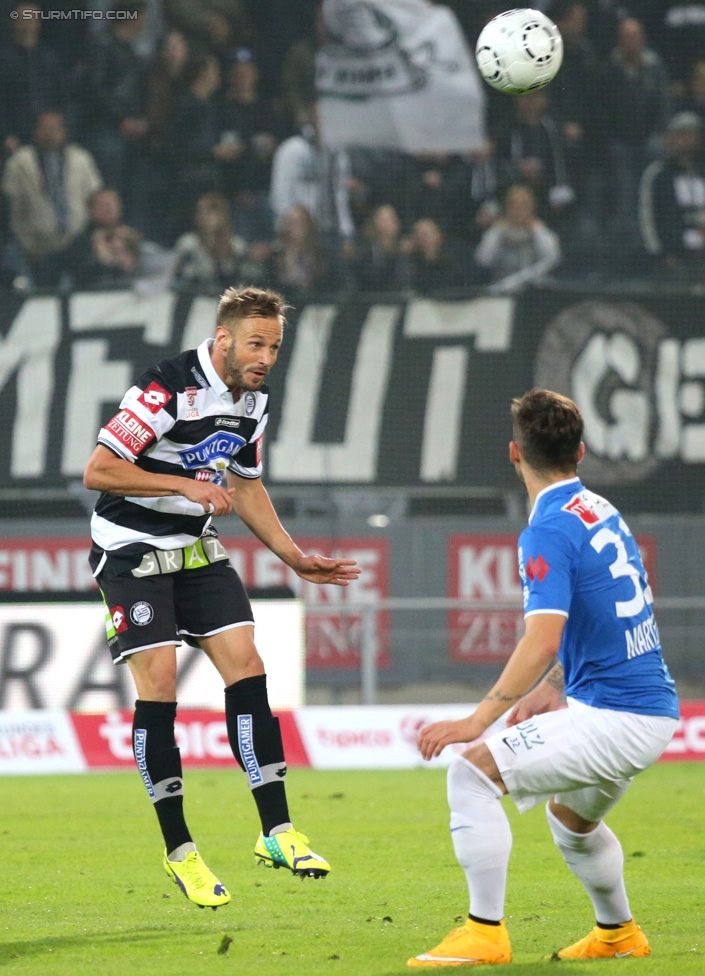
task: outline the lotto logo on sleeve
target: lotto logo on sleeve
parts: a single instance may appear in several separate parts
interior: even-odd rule
[[[146,387],[137,400],[153,414],[157,413],[172,399],[172,394],[155,382],[152,382]]]
[[[533,581],[537,581],[541,583],[549,572],[550,568],[540,553],[537,557],[530,557],[526,564],[526,575]]]
[[[123,409],[108,423],[106,429],[112,433],[114,437],[134,454],[139,454],[155,437],[154,431],[142,421],[129,409]]]

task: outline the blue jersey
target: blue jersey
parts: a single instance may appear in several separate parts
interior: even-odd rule
[[[636,541],[619,512],[607,500],[584,488],[577,477],[548,487],[538,494],[527,527],[519,538],[519,571],[522,582],[525,616],[545,612],[559,613],[567,618],[559,653],[564,672],[566,695],[593,706],[645,714],[678,718],[679,712],[674,683],[662,658],[659,634],[653,611],[653,598]]]

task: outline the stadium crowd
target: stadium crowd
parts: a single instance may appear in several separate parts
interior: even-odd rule
[[[238,280],[295,291],[344,289],[421,291],[481,285],[502,293],[548,275],[648,278],[686,284],[700,281],[705,267],[705,3],[658,0],[546,0],[533,3],[554,18],[564,38],[565,60],[557,79],[543,91],[512,98],[486,88],[486,146],[472,155],[411,155],[354,148],[334,152],[320,144],[315,107],[315,52],[324,32],[319,0],[55,0],[4,5],[0,30],[0,144],[3,150],[0,285],[16,288],[134,286],[148,290],[176,286],[218,290]],[[472,47],[484,22],[508,5],[484,0],[450,0]],[[48,19],[47,10],[114,10],[113,18]]]

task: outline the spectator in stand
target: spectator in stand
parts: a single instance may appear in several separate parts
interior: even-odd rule
[[[403,253],[407,255],[407,285],[414,290],[423,293],[475,283],[477,279],[472,272],[468,272],[456,251],[449,246],[440,227],[432,218],[422,218],[415,223],[409,236],[402,244]]]
[[[669,121],[664,142],[668,157],[652,162],[646,169],[641,180],[639,213],[642,238],[646,250],[655,257],[668,273],[701,279],[705,267],[705,169],[700,152],[701,148],[702,124],[700,117],[693,112],[680,112]]]
[[[259,71],[252,50],[240,47],[233,52],[226,76],[227,85],[220,103],[220,143],[217,151],[222,166],[223,188],[228,195],[233,197],[238,228],[248,240],[271,239],[273,229],[269,198],[273,154],[280,142],[282,124],[272,100],[261,96],[258,89]]]
[[[335,273],[337,269],[325,252],[316,221],[303,205],[297,204],[285,215],[275,242],[271,258],[271,272],[278,288],[285,288],[290,290],[309,291],[316,288],[320,290],[334,287],[340,283]]]
[[[222,146],[219,140],[219,128],[218,107],[215,97],[220,87],[221,74],[218,60],[213,54],[196,58],[187,65],[184,74],[184,88],[176,99],[171,130],[167,139],[166,148],[174,191],[172,217],[177,233],[183,232],[200,197],[205,193],[218,191],[220,187],[220,165],[222,161]]]
[[[38,3],[27,2],[11,5],[16,17],[9,21],[11,36],[0,45],[0,137],[7,152],[15,152],[21,145],[30,143],[39,115],[49,109],[64,109],[64,89],[62,68],[57,53],[40,39],[42,22],[38,15],[41,9]],[[7,10],[2,13],[7,18]]]
[[[177,30],[172,29],[166,33],[159,47],[155,62],[149,69],[146,80],[146,112],[148,127],[148,140],[150,151],[158,156],[163,150],[165,142],[170,132],[175,100],[182,88],[184,72],[189,61],[189,44],[184,34]]]
[[[686,96],[681,106],[682,110],[696,113],[699,117],[702,123],[705,124],[705,59],[694,62],[692,69],[689,84]]]
[[[116,187],[125,203],[128,219],[140,227],[144,222],[148,193],[147,143],[148,123],[146,112],[146,64],[134,49],[135,43],[146,27],[146,0],[117,0],[113,7],[115,18],[110,21],[107,29],[90,37],[89,72],[91,89],[92,113],[90,143],[101,171],[110,185]]]
[[[404,210],[400,211],[402,218],[407,226],[424,217],[431,217],[447,235],[467,235],[467,219],[470,207],[472,169],[470,164],[459,156],[446,153],[429,153],[421,155],[405,157],[406,182],[403,187],[404,199]]]
[[[340,250],[347,259],[354,253],[353,241],[355,229],[350,210],[348,183],[350,176],[350,162],[346,151],[329,149],[319,144],[316,113],[312,110],[300,119],[301,132],[281,142],[273,158],[270,202],[277,226],[281,228],[285,215],[297,204],[302,204],[315,220],[327,249],[332,248],[336,257]]]
[[[526,284],[538,282],[560,262],[561,252],[558,236],[536,217],[536,199],[528,187],[518,185],[509,188],[505,197],[504,216],[485,232],[475,255],[475,259],[478,265],[489,270],[493,281],[490,290],[497,293],[505,293],[517,291]]]
[[[498,199],[498,177],[494,142],[490,139],[483,148],[471,154],[468,160],[470,167],[468,213],[465,227],[461,232],[461,236],[474,246],[478,243],[481,235],[498,217],[501,209]]]
[[[665,130],[669,112],[668,80],[663,63],[657,53],[647,48],[644,30],[640,21],[629,17],[619,24],[616,46],[611,55],[605,74],[602,96],[607,129],[606,133],[610,177],[613,183],[614,199],[611,211],[613,217],[610,236],[616,245],[628,247],[639,242],[637,215],[638,187],[650,150],[655,151],[654,143]]]
[[[250,34],[250,26],[245,3],[241,0],[164,0],[164,12],[168,23],[180,30],[190,39],[211,50],[224,51],[234,43],[245,43]]]
[[[602,121],[599,109],[601,104],[597,56],[587,35],[588,19],[585,3],[574,0],[558,0],[548,9],[563,38],[564,54],[560,72],[560,82],[553,83],[548,91],[551,113],[560,129],[564,144],[569,184],[575,187],[579,212],[576,230],[581,246],[595,247],[600,243],[603,212],[604,184],[602,169],[604,146],[602,139]]]
[[[136,35],[132,43],[134,53],[145,62],[151,62],[154,58],[163,37],[165,29],[165,25],[162,0],[145,0],[145,16],[142,21],[142,29]],[[107,30],[110,24],[110,18],[104,15],[113,8],[114,0],[85,0],[84,6],[88,9],[101,12],[103,16],[92,16],[88,23],[88,29],[91,34],[99,34]],[[65,6],[70,5],[69,0],[61,0]],[[52,6],[57,6],[56,0]]]
[[[91,154],[77,145],[67,144],[67,133],[62,113],[49,111],[40,114],[37,121],[33,145],[20,148],[5,164],[2,187],[9,200],[12,230],[21,248],[18,258],[17,275],[27,275],[36,287],[54,287],[66,269],[66,250],[74,238],[84,230],[88,220],[88,204],[91,197],[102,186],[102,180]]]
[[[521,183],[529,187],[533,192],[540,215],[554,222],[573,203],[575,195],[568,178],[562,134],[557,124],[547,112],[548,96],[544,90],[517,97],[515,101],[515,121],[497,136],[497,164],[503,186]]]
[[[650,35],[658,45],[670,77],[680,86],[685,89],[690,71],[695,61],[705,57],[705,0],[698,2],[691,0],[658,0],[651,21],[652,31]]]
[[[404,287],[407,283],[405,279],[405,259],[401,249],[401,224],[395,208],[389,204],[384,204],[375,208],[363,227],[362,239],[356,250],[356,265],[355,276],[358,286],[365,291],[388,291]]]
[[[317,96],[315,80],[315,61],[317,47],[323,44],[326,34],[322,9],[323,5],[322,0],[314,0],[314,29],[309,36],[300,38],[292,44],[283,59],[281,77],[281,89],[286,111],[291,119],[297,119],[310,110],[310,106],[314,104]]]
[[[90,206],[90,224],[88,229],[71,244],[69,271],[76,287],[130,287],[143,294],[153,294],[167,289],[171,283],[174,261],[173,253],[148,240],[144,240],[139,231],[124,224],[122,202],[116,190],[104,189],[94,194]]]
[[[174,269],[174,279],[177,284],[212,289],[220,291],[239,277],[240,267],[247,254],[247,244],[243,239],[233,233],[227,199],[219,192],[209,192],[202,195],[197,202],[194,223],[194,230],[184,234],[178,240],[175,247],[176,259]]]
[[[156,60],[149,70],[146,82],[146,111],[148,124],[147,145],[149,156],[149,199],[147,204],[148,228],[151,237],[163,244],[172,245],[175,233],[172,229],[171,210],[173,206],[173,194],[174,164],[171,142],[174,137],[173,122],[177,104],[184,89],[184,75],[190,56],[189,44],[184,34],[173,29],[167,32],[159,48]]]

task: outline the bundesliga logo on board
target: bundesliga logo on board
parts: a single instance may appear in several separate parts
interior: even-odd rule
[[[499,91],[511,94],[523,94],[543,88],[555,77],[561,65],[563,56],[563,45],[562,38],[555,24],[542,12],[530,9],[514,9],[506,11],[490,20],[479,36],[476,48],[476,59],[480,73],[486,82]]]

